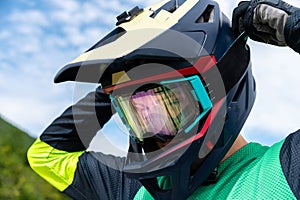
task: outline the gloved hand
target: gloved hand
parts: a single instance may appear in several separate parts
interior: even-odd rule
[[[253,0],[249,1],[243,1],[239,3],[238,7],[235,8],[233,12],[232,25],[233,31],[237,34],[239,34],[245,30],[250,38],[256,41],[262,42],[279,46],[284,46],[288,45],[287,40],[289,39],[285,37],[287,31],[285,30],[287,21],[289,16],[296,11],[300,9],[292,6],[281,0]]]
[[[99,130],[103,128],[104,125],[108,122],[112,115],[113,111],[111,105],[111,101],[108,95],[104,93],[100,86],[95,91],[88,94],[71,107],[73,123],[69,123],[69,128],[76,132],[76,135],[83,145],[82,150],[89,146],[90,142]],[[71,141],[74,142],[75,138]]]

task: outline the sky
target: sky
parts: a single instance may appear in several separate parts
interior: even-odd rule
[[[129,10],[137,5],[143,7],[157,1],[157,0],[146,1],[132,0],[123,1],[117,0],[104,1],[100,0],[81,1],[77,0],[53,0],[49,1],[43,0],[28,1],[24,0],[0,0],[0,116],[22,129],[34,137],[38,137],[46,127],[68,107],[88,90],[91,90],[97,86],[87,84],[79,86],[85,89],[83,93],[73,90],[78,87],[72,82],[53,84],[53,78],[59,69],[93,45],[115,27],[116,21],[115,17],[124,11]],[[257,89],[257,98],[252,112],[242,131],[247,140],[259,142],[266,145],[270,145],[282,139],[290,133],[300,128],[300,94],[299,90],[300,86],[299,78],[300,72],[300,56],[287,47],[276,47],[249,41],[252,52],[253,73],[256,79]],[[235,0],[219,0],[220,8],[231,18],[232,9],[239,3]],[[115,127],[112,121],[102,132],[110,132]],[[286,2],[300,6],[300,1],[290,0]]]

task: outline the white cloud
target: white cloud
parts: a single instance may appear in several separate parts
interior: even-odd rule
[[[62,1],[58,0],[53,0],[49,2],[48,1],[44,1],[44,3],[49,3],[49,5],[54,7],[54,9],[58,9],[62,11],[65,11],[67,13],[73,13],[79,10],[81,6],[80,7],[80,3],[79,1],[71,0]]]
[[[13,23],[18,23],[24,25],[28,25],[33,26],[37,25],[38,26],[45,26],[49,25],[48,21],[46,17],[41,11],[35,10],[29,10],[23,11],[16,11],[11,14],[7,19]]]
[[[23,10],[20,8],[16,8],[4,19],[7,23],[4,30],[0,33],[0,38],[2,42],[0,58],[1,58],[0,75],[0,88],[2,96],[0,99],[0,109],[2,115],[14,122],[34,136],[39,135],[45,127],[69,105],[72,103],[72,84],[65,84],[53,85],[53,78],[58,69],[102,38],[115,23],[115,13],[124,8],[120,3],[108,3],[105,5],[117,5],[117,8],[112,7],[104,12],[99,5],[92,2],[69,1],[44,1],[44,7],[46,4],[47,9],[41,9],[32,3],[30,10]]]
[[[129,9],[134,5],[129,2],[125,4],[125,3],[118,0],[111,0],[109,1],[96,1],[96,2],[99,6],[100,7],[102,12],[112,12],[118,14],[122,14],[120,13]]]

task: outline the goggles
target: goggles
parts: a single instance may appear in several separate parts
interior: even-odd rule
[[[198,75],[190,77],[164,81],[144,85],[132,92],[118,93],[120,92],[114,92],[110,95],[112,102],[112,104],[129,131],[132,137],[140,142],[152,141],[160,148],[168,144],[178,133],[189,133],[199,122],[212,107],[212,103],[206,90]]]

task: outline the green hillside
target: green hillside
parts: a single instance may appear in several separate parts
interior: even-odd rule
[[[69,199],[67,196],[59,192],[54,188],[38,176],[29,166],[27,160],[26,153],[29,146],[33,143],[34,139],[30,137],[25,133],[0,118],[0,199],[11,199],[15,200],[19,199],[30,200],[41,200],[45,199],[50,200]]]

